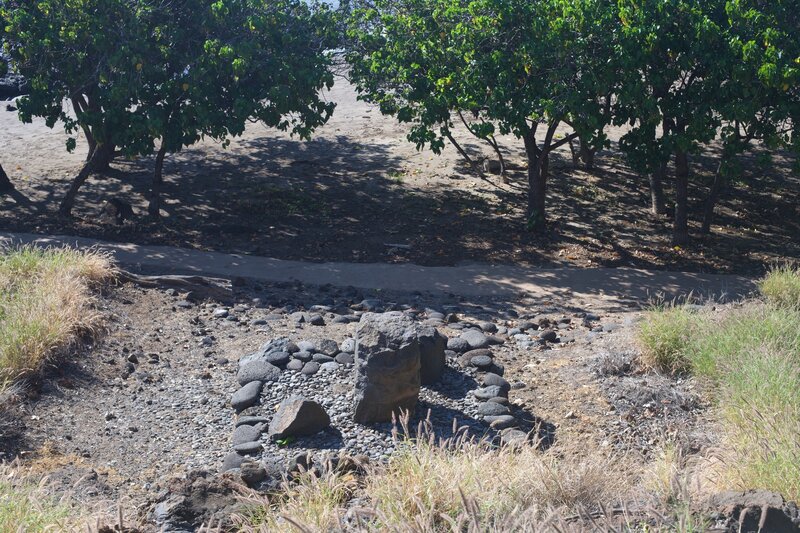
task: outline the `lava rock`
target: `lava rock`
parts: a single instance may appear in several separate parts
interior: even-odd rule
[[[456,352],[461,353],[466,352],[470,350],[470,344],[466,340],[458,337],[448,339],[447,344],[447,349]]]
[[[338,354],[334,358],[337,363],[345,365],[350,365],[354,363],[354,355],[350,353],[343,352]]]
[[[420,370],[421,366],[419,343],[417,336],[417,329],[412,319],[400,312],[389,312],[384,314],[366,313],[362,316],[358,326],[356,357],[355,401],[354,420],[360,423],[387,422],[391,420],[393,413],[397,414],[404,409],[413,412],[418,400],[421,384]]]
[[[253,455],[257,455],[261,452],[263,448],[260,442],[254,441],[240,444],[233,446],[234,451],[242,455],[252,456]]]
[[[313,361],[304,364],[301,370],[301,374],[310,376],[315,374],[319,371],[320,367],[320,363]]]
[[[483,355],[479,355],[477,356],[471,357],[470,362],[471,365],[480,369],[487,369],[493,366],[493,361],[491,357]]]
[[[318,341],[315,345],[315,350],[319,353],[332,357],[336,355],[340,350],[337,342],[331,339],[323,339]]]
[[[288,437],[296,437],[313,435],[321,431],[330,425],[330,419],[327,413],[321,405],[313,401],[297,396],[293,396],[282,401],[269,427],[268,434],[272,441]]]
[[[486,401],[491,400],[491,399],[504,396],[500,386],[494,385],[490,385],[492,386],[483,387],[475,390],[474,393],[475,398],[479,400]]]
[[[301,371],[303,368],[305,363],[302,360],[298,359],[293,359],[287,364],[286,368],[289,370],[296,371]]]
[[[431,385],[439,381],[444,371],[446,364],[446,360],[445,351],[447,343],[446,337],[433,327],[424,327],[419,332],[417,337],[419,344],[421,372],[421,381],[422,385]]]
[[[511,415],[501,415],[499,416],[488,416],[484,417],[484,421],[488,423],[490,427],[497,430],[501,430],[513,427],[515,427],[518,423],[515,417]]]
[[[258,381],[262,382],[277,381],[281,372],[279,368],[264,360],[257,359],[241,365],[237,374],[237,380],[241,385],[245,385],[251,382]]]
[[[255,405],[258,400],[263,384],[261,381],[253,381],[246,384],[233,394],[231,400],[231,406],[238,412]]]
[[[483,378],[483,383],[484,387],[494,386],[498,386],[501,392],[500,396],[507,396],[507,395],[511,388],[511,386],[509,382],[499,375],[492,373],[486,373]]]
[[[482,416],[498,416],[511,414],[509,408],[505,406],[495,402],[488,401],[478,405],[478,414]]]
[[[244,483],[249,487],[253,488],[266,479],[267,475],[267,471],[259,462],[245,458],[240,467],[240,475]]]
[[[490,345],[489,339],[481,332],[477,330],[471,329],[463,332],[460,336],[460,338],[467,342],[467,343],[471,349],[476,349],[485,348]]]
[[[220,468],[220,473],[223,473],[232,470],[240,468],[241,465],[245,457],[234,451],[227,454],[223,460],[222,464]]]
[[[544,330],[539,333],[538,337],[542,340],[549,342],[556,342],[558,338],[557,332],[547,329],[549,330]]]
[[[233,446],[259,440],[262,430],[262,425],[240,425],[234,430],[231,441]]]

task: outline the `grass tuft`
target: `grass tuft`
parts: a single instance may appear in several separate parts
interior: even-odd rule
[[[70,346],[81,337],[95,333],[100,324],[100,316],[93,310],[94,298],[92,291],[95,286],[111,278],[114,273],[110,259],[104,254],[93,251],[80,251],[67,248],[40,249],[27,247],[0,250],[0,390],[5,389],[16,380],[34,375],[53,357]]]
[[[689,341],[697,328],[698,322],[702,320],[701,316],[686,306],[672,305],[657,308],[648,313],[640,326],[638,338],[642,353],[642,361],[646,366],[670,373],[682,373],[691,370],[691,365],[686,352]]]
[[[759,283],[759,289],[769,303],[778,307],[782,307],[800,310],[800,268],[786,265],[772,269]]]

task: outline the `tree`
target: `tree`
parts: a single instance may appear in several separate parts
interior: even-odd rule
[[[542,233],[546,228],[546,197],[550,153],[579,136],[592,145],[603,144],[602,128],[606,120],[599,97],[608,94],[608,62],[602,59],[605,35],[601,28],[609,22],[608,2],[589,0],[478,0],[368,0],[355,3],[349,31],[348,60],[352,67],[351,76],[362,99],[379,105],[383,113],[396,116],[400,122],[411,124],[409,140],[438,153],[450,137],[454,112],[466,112],[477,118],[470,129],[476,136],[490,140],[497,134],[510,134],[522,140],[528,159],[527,220],[531,230]],[[576,131],[560,139],[555,135],[562,122],[571,125]]]
[[[714,139],[721,122],[714,105],[718,79],[715,75],[715,62],[728,60],[724,32],[725,8],[723,0],[621,0],[619,10],[621,24],[619,61],[626,76],[621,79],[617,93],[615,120],[619,125],[629,121],[633,128],[620,141],[621,148],[627,153],[635,168],[651,173],[652,195],[654,212],[661,209],[660,179],[670,157],[675,159],[675,210],[672,241],[676,246],[688,243],[688,192],[690,172],[690,155],[699,151],[701,146]]]
[[[621,139],[620,146],[628,155],[634,167],[650,174],[653,211],[659,213],[663,206],[662,177],[666,175],[667,163],[673,157],[675,165],[675,211],[672,243],[682,245],[688,242],[690,157],[716,141],[721,144],[715,177],[705,206],[702,229],[709,231],[714,207],[727,179],[736,172],[736,156],[748,149],[754,140],[761,140],[771,147],[793,143],[791,132],[798,126],[790,120],[797,103],[797,40],[793,36],[797,26],[797,11],[784,2],[763,2],[756,0],[622,0],[619,5],[620,30],[617,62],[622,66],[614,112],[616,124],[630,123],[632,129]]]
[[[769,149],[792,148],[798,151],[800,107],[800,44],[795,33],[800,24],[800,12],[792,2],[765,2],[746,0],[737,0],[726,3],[727,23],[725,33],[731,61],[715,65],[724,69],[717,76],[720,82],[715,106],[723,124],[718,136],[722,146],[720,160],[704,208],[701,232],[710,233],[715,208],[729,181],[740,173],[737,157],[751,148],[753,142],[758,141]]]
[[[112,147],[127,155],[156,155],[149,209],[152,218],[159,218],[163,165],[166,155],[207,137],[226,143],[230,137],[240,135],[251,120],[307,138],[315,128],[327,121],[335,105],[321,100],[320,89],[332,86],[329,59],[323,49],[329,23],[328,10],[296,0],[179,0],[168,2],[141,0],[73,0],[66,2],[5,0],[1,13],[8,19],[8,38],[13,58],[32,83],[32,94],[19,105],[23,120],[42,115],[51,127],[60,121],[68,132],[89,131],[97,145],[62,202],[61,212],[69,215],[79,188],[103,160],[102,147]],[[76,101],[74,118],[62,106],[63,99]],[[71,138],[67,148],[75,148],[75,138]]]

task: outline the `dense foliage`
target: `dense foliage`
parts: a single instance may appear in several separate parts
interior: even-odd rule
[[[5,21],[5,40],[18,70],[30,80],[31,93],[19,101],[20,117],[27,122],[35,116],[44,117],[51,128],[60,121],[69,134],[68,149],[75,148],[75,134],[82,130],[89,142],[91,154],[62,204],[62,213],[69,214],[78,188],[92,171],[106,164],[117,149],[128,156],[158,152],[149,214],[159,216],[159,192],[164,156],[207,137],[224,141],[243,132],[247,122],[253,120],[306,137],[329,118],[334,106],[320,99],[320,89],[333,85],[323,45],[326,41],[330,15],[326,9],[297,0],[183,0],[167,2],[152,0],[25,0],[0,0],[0,15]],[[70,100],[72,109],[63,106]]]
[[[675,219],[673,239],[677,245],[688,241],[688,190],[691,175],[690,156],[711,142],[722,142],[720,163],[707,208],[712,210],[726,178],[735,171],[734,158],[758,138],[771,147],[797,145],[799,51],[793,34],[798,28],[797,1],[691,0],[356,0],[349,4],[348,58],[361,99],[379,104],[383,112],[411,125],[409,140],[438,152],[450,136],[455,117],[472,116],[471,133],[488,139],[498,132],[522,139],[528,156],[528,227],[539,232],[546,228],[546,191],[549,155],[554,149],[576,137],[595,150],[607,143],[603,131],[610,122],[630,128],[619,144],[635,168],[650,175],[654,210],[660,214],[666,209],[662,183],[670,160],[674,159]],[[557,139],[557,127],[567,124],[574,132]]]

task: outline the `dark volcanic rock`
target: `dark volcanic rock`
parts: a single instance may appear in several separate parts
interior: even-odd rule
[[[289,436],[296,437],[313,435],[324,429],[330,425],[330,418],[322,406],[315,402],[301,397],[292,397],[282,401],[269,427],[268,433],[272,440],[281,439]]]
[[[380,314],[366,312],[362,317],[358,327],[355,367],[356,371],[354,421],[361,423],[384,422],[390,421],[393,414],[404,410],[413,411],[417,403],[421,384],[420,371],[420,353],[417,332],[413,320],[399,311]]]

